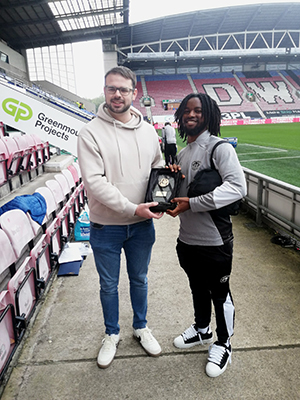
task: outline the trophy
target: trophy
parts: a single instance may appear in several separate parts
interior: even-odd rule
[[[167,168],[152,168],[150,175],[148,185],[146,193],[145,202],[159,202],[158,206],[150,207],[151,212],[164,212],[168,209],[172,209],[176,208],[176,204],[170,202],[173,198],[178,196],[179,191],[182,179],[182,175],[180,171],[174,172]]]

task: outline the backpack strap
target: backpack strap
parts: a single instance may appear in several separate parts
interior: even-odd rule
[[[223,143],[226,143],[231,144],[227,141],[225,140],[221,140],[219,141],[213,146],[210,157],[210,163],[211,169],[212,169],[216,170],[215,166],[213,162],[213,154],[216,148]]]

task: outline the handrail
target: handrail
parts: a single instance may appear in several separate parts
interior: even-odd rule
[[[247,194],[244,199],[244,206],[254,211],[257,225],[260,226],[264,223],[269,226],[274,227],[274,226],[287,232],[298,239],[300,239],[300,188],[262,174],[246,168],[243,168],[247,184]]]

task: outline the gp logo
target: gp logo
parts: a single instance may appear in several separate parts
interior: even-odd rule
[[[26,104],[15,99],[11,98],[6,98],[2,103],[2,107],[4,111],[5,112],[10,115],[14,117],[15,122],[19,122],[17,121],[22,120],[24,121],[28,120],[32,117],[33,113],[31,108]]]

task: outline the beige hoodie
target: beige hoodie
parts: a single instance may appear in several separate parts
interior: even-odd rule
[[[99,108],[96,118],[87,123],[79,132],[78,145],[78,157],[84,183],[87,193],[90,212],[90,221],[105,225],[125,225],[135,223],[144,219],[134,215],[138,204],[143,203],[151,168],[162,167],[164,163],[162,157],[156,131],[152,126],[144,121],[140,112],[131,106],[132,119],[126,124],[114,119],[108,112],[104,102]]]

